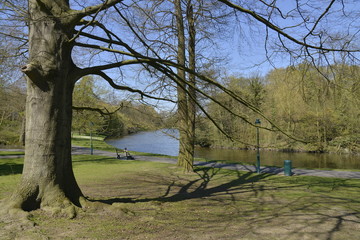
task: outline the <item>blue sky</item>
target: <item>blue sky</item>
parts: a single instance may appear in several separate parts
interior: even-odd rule
[[[273,65],[266,61],[265,44],[265,26],[261,24],[251,30],[244,24],[235,27],[234,33],[232,39],[227,42],[229,55],[231,59],[229,67],[231,73],[237,73],[245,75],[249,75],[258,73],[263,75],[276,67],[284,67],[289,66],[294,59],[290,58],[289,54],[276,52],[270,45],[274,45],[274,41],[277,37],[273,30],[269,30],[269,34],[270,38],[269,43],[269,55],[275,52],[276,57],[272,57]],[[336,1],[332,6],[330,11],[328,17],[322,19],[317,26],[318,31],[328,32],[333,35],[347,34],[351,35],[360,30],[360,0],[345,0],[344,8],[340,1]],[[312,10],[306,5],[301,5],[301,8],[309,12],[308,25],[300,24],[304,21],[295,11],[291,11],[296,7],[296,1],[279,0],[277,3],[283,14],[290,15],[285,20],[279,17],[274,17],[276,18],[272,21],[282,27],[298,26],[284,30],[297,38],[301,41],[303,37],[314,25],[315,20],[322,14],[327,7],[330,1],[299,1],[300,4],[308,3],[317,8]],[[352,48],[360,49],[359,33],[357,33],[356,37],[351,40],[357,45]],[[313,42],[307,40],[314,45],[318,45],[317,38],[312,38]],[[342,17],[345,12],[348,17],[343,19]],[[334,45],[333,48],[339,48],[339,45]],[[295,46],[288,41],[289,46]],[[306,13],[302,17],[307,18]]]
[[[242,13],[237,15],[241,23],[235,22],[230,23],[229,32],[225,38],[221,38],[219,45],[223,48],[217,52],[210,49],[208,55],[221,53],[228,58],[228,63],[222,67],[226,69],[228,74],[241,75],[246,77],[256,74],[264,75],[275,67],[285,67],[291,64],[292,60],[289,55],[276,50],[274,47],[280,41],[276,41],[277,35],[269,29],[268,54],[272,56],[272,61],[273,65],[267,61],[265,51],[265,38],[266,28],[263,24],[253,23],[247,25],[248,21],[247,17]],[[319,29],[324,28],[327,32],[331,32],[335,34],[344,30],[349,31],[349,33],[356,31],[360,28],[359,21],[355,21],[360,15],[360,8],[359,1],[349,0],[344,0],[346,4],[345,13],[349,14],[349,18],[346,20],[338,18],[343,13],[340,1],[336,1],[332,11],[329,17],[323,19],[318,25]],[[303,21],[296,12],[291,11],[295,6],[296,1],[278,0],[277,2],[281,8],[284,15],[288,15],[285,21],[279,16],[274,18],[273,22],[282,27],[298,26],[299,27],[285,29],[285,31],[301,40],[307,30],[303,24],[299,25]],[[298,1],[301,3],[309,3],[316,7],[316,10],[310,8],[305,5],[300,6],[305,10],[310,11],[308,16],[318,16],[311,18],[307,18],[306,13],[303,17],[309,20],[306,28],[311,29],[317,18],[326,8],[330,1]],[[124,83],[136,88],[145,86],[141,80],[134,80],[139,71],[137,67],[131,67],[129,68],[122,68],[125,74]],[[260,12],[259,8],[255,4],[246,7],[253,8],[258,12]],[[120,97],[125,98],[134,94],[129,94],[121,92]],[[120,77],[119,72],[113,71],[112,76]],[[285,43],[292,47],[295,45],[285,39]],[[309,43],[316,45],[316,38],[308,40],[315,41]],[[252,1],[243,1],[244,4],[255,3]],[[343,29],[345,26],[351,26],[351,29]]]

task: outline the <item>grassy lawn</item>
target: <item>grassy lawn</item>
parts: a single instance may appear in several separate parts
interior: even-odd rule
[[[26,236],[26,239],[325,239],[357,239],[360,234],[360,180],[294,176],[289,177],[207,168],[197,168],[195,173],[185,174],[175,166],[161,163],[134,161],[121,161],[108,157],[83,155],[74,157],[74,171],[79,184],[84,193],[90,200],[99,203],[97,209],[83,209],[76,218],[71,220],[52,216],[41,210],[33,211],[31,219],[36,223],[35,227],[20,231],[8,228],[5,219],[1,223],[0,239],[21,239]],[[19,159],[0,159],[0,198],[2,199],[11,193],[19,179],[23,160]]]
[[[92,137],[92,141],[89,136],[87,136],[73,135],[72,140],[72,145],[75,146],[87,147],[90,148],[91,144],[91,140],[92,142],[94,150],[95,149],[115,152],[115,148],[112,146],[111,146],[104,142],[104,137]]]

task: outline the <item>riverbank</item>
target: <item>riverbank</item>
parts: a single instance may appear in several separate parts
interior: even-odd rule
[[[332,178],[347,178],[360,179],[360,171],[352,171],[324,170],[308,169],[304,169],[292,168],[292,176],[314,176]],[[256,168],[254,165],[236,164],[230,164],[213,162],[199,161],[195,161],[194,164],[195,167],[202,167],[224,169],[230,170],[252,172],[256,172]],[[156,156],[149,156],[133,155],[134,160],[141,161],[159,162],[160,163],[177,164],[177,158],[170,158],[163,156],[160,157]],[[267,167],[263,166],[259,169],[261,169],[260,174],[284,175],[284,168],[274,167]],[[89,154],[91,150],[85,147],[73,147],[72,153],[76,155],[80,155]],[[116,153],[107,151],[99,150],[94,150],[92,154],[102,156],[112,157],[116,158]]]
[[[348,169],[344,170],[338,169],[334,170],[330,169],[303,168],[294,166],[293,162],[293,173],[298,175],[302,175],[332,177],[339,177],[343,178],[352,177],[359,177],[356,173],[360,173],[360,170],[353,169],[349,170]],[[226,161],[208,161],[203,158],[197,158],[196,164],[204,164],[204,161],[213,166],[225,167],[234,166],[233,170],[251,171],[255,172],[255,168],[253,164],[246,163],[232,162],[230,160]],[[133,155],[141,157],[148,160],[154,159],[154,161],[172,163],[176,163],[176,157],[172,157],[160,155],[162,157],[154,156],[158,154],[156,154],[137,152],[131,152]],[[279,174],[283,174],[283,161],[278,166],[270,165],[261,167],[263,173]],[[93,143],[97,149],[102,150],[113,152],[113,156],[115,156],[115,148],[107,144],[101,140],[99,139],[93,141]],[[84,147],[89,146],[89,141],[84,138],[78,139],[73,139],[73,144]],[[282,159],[290,159],[286,156],[276,156]],[[231,158],[231,156],[223,153],[225,157]],[[255,155],[250,157],[250,159],[255,159]],[[270,156],[268,155],[262,155],[265,158]],[[85,150],[85,153],[90,152],[90,150]],[[109,155],[107,156],[111,156],[111,153],[104,153]],[[294,162],[298,160],[297,158],[294,158]],[[239,157],[238,153],[236,156]]]
[[[346,154],[309,153],[284,151],[272,151],[260,149],[261,160],[261,164],[265,166],[271,166],[282,167],[284,163],[284,160],[291,160],[294,167],[306,169],[342,169],[351,170],[356,169],[360,170],[360,155]],[[123,149],[124,148],[140,152],[144,152],[162,154],[172,156],[178,156],[179,144],[178,140],[169,136],[170,134],[177,136],[178,132],[173,130],[163,130],[159,131],[142,132],[118,139],[107,140],[107,143],[117,148]],[[238,148],[195,148],[195,157],[223,163],[239,163],[253,165],[257,158],[257,152],[252,150],[233,150]],[[165,131],[173,131],[171,133]]]
[[[310,169],[306,169],[292,168],[292,176],[313,176],[333,178],[347,178],[360,179],[360,171],[348,171],[330,170]],[[252,172],[256,172],[256,168],[254,165],[238,164],[232,164],[202,161],[195,161],[194,164],[195,167],[203,167],[225,169],[230,170]],[[116,159],[117,155],[116,152],[94,149],[91,151],[91,148],[75,146],[72,149],[72,155],[89,155],[93,152],[94,155],[108,157]],[[158,163],[176,164],[178,159],[164,156],[150,156],[147,154],[142,155],[133,155],[134,160],[141,161],[160,162]],[[273,167],[261,166],[261,170],[260,173],[263,174],[284,175],[284,168],[278,167]],[[8,154],[3,154],[0,158],[20,158],[24,156],[21,154],[16,154],[15,151],[19,151],[21,149],[15,149],[13,150],[8,150],[11,152]],[[0,153],[5,150],[6,149],[0,149]]]
[[[99,136],[95,137],[74,135],[72,139],[72,144],[75,146],[81,146],[81,148],[73,148],[74,154],[90,154],[91,152],[90,148],[91,142],[96,150],[93,150],[103,156],[116,157],[115,148],[104,141],[104,137]],[[296,175],[302,175],[331,177],[350,178],[354,177],[357,178],[356,172],[360,172],[360,169],[348,169],[344,170],[338,169],[305,168],[297,167],[294,163],[298,160],[295,158],[293,162],[293,173]],[[234,170],[249,171],[255,172],[254,161],[250,164],[245,162],[239,163],[240,162],[222,161],[211,161],[200,158],[200,161],[195,162],[196,165],[204,165],[205,161],[207,167],[229,168]],[[158,154],[154,154],[131,151],[132,154],[145,160],[172,163],[176,163],[176,157],[171,157]],[[263,166],[261,167],[262,173],[283,174],[283,161],[278,166],[272,165],[264,165],[264,161],[262,161]],[[12,153],[12,158],[22,157],[21,154]],[[285,156],[276,156],[280,159],[292,159]],[[248,158],[237,154],[236,157],[242,159]],[[265,154],[261,155],[262,159],[270,156]],[[255,155],[250,157],[250,159],[255,159]],[[224,156],[228,156],[226,154],[222,153]],[[17,150],[21,152],[21,149]],[[1,158],[1,151],[0,156]]]
[[[286,148],[266,147],[260,147],[259,149],[264,152],[269,151],[281,152],[286,153],[303,153],[324,154],[341,154],[360,155],[360,151],[354,151],[350,150],[347,148],[337,148],[337,150],[336,151],[332,150],[314,150],[316,149],[311,150],[302,148]],[[215,145],[211,146],[211,145],[204,148],[217,149],[221,149],[238,150],[242,150],[257,151],[256,147],[242,147],[244,148],[238,147],[232,147],[219,145]]]

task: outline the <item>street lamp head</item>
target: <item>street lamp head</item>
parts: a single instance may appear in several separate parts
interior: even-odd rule
[[[260,125],[261,123],[260,119],[256,119],[255,123],[256,125]]]

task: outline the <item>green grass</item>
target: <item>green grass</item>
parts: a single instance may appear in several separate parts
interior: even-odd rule
[[[99,156],[82,155],[73,157],[73,165],[75,174],[83,193],[93,201],[106,204],[106,208],[86,209],[78,214],[77,218],[70,220],[59,217],[54,217],[40,210],[34,211],[31,218],[36,224],[36,228],[14,233],[4,232],[5,236],[26,237],[36,239],[52,238],[57,239],[325,239],[358,239],[360,228],[360,180],[296,176],[289,177],[207,168],[197,168],[194,174],[184,174],[181,169],[169,164],[137,161],[120,161],[114,158]],[[0,159],[0,172],[5,174],[0,174],[0,197],[3,198],[11,193],[19,180],[20,174],[10,174],[9,165],[22,165],[22,159]],[[0,226],[7,226],[3,221]]]
[[[11,175],[20,174],[22,171],[23,161],[23,157],[19,158],[0,158],[0,176],[7,175]]]
[[[9,195],[13,190],[18,182],[19,181],[23,166],[23,158],[0,158],[0,199],[2,199]]]
[[[109,151],[115,152],[115,147],[109,145],[105,142],[103,137],[93,137],[91,142],[91,140],[90,137],[86,136],[76,136],[76,135],[72,137],[72,145],[75,146],[87,147],[90,148],[92,141],[93,148],[96,149],[100,150]]]
[[[41,210],[32,211],[31,219],[36,223],[36,227],[20,231],[9,228],[6,221],[0,221],[1,228],[0,239],[10,239],[26,237],[30,239],[197,239],[334,239],[356,240],[360,232],[360,180],[297,176],[288,177],[201,167],[196,168],[194,173],[186,174],[174,165],[161,163],[137,161],[120,161],[114,158],[92,155],[73,156],[73,167],[76,178],[85,196],[95,203],[105,203],[106,208],[100,205],[94,209],[85,209],[80,212],[77,218],[70,220],[59,217],[54,217]],[[0,200],[12,193],[19,180],[23,162],[23,158],[9,159],[0,159]],[[93,143],[96,149],[115,151],[98,138]],[[88,139],[74,138],[72,144],[86,146]]]
[[[82,135],[76,134],[72,134],[72,138],[88,139],[98,140],[103,141],[106,136],[94,135],[96,136],[92,135],[94,136]]]

